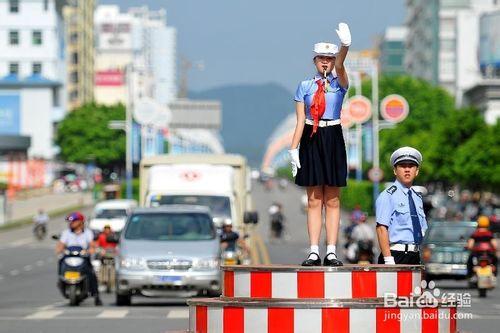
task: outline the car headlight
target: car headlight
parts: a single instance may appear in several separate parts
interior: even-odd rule
[[[220,262],[218,258],[207,258],[203,259],[198,259],[193,261],[193,269],[200,270],[205,270],[218,269],[220,265]]]
[[[64,259],[64,262],[69,266],[76,267],[82,265],[84,261],[84,259],[80,257],[68,257]]]
[[[147,268],[147,263],[145,259],[144,258],[124,257],[120,259],[120,266],[123,268],[134,270],[138,270]]]

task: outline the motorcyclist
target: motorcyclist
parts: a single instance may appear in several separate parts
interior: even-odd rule
[[[270,220],[271,231],[273,238],[281,238],[284,225],[284,218],[285,220],[282,210],[282,206],[280,203],[274,202],[270,207],[268,211]]]
[[[371,227],[366,223],[367,217],[363,212],[357,219],[357,224],[355,224],[353,228],[350,236],[351,242],[347,249],[347,258],[352,262],[356,262],[359,249],[361,243],[367,244],[365,246],[371,249],[373,245],[375,238],[375,233],[372,227]]]
[[[107,250],[113,250],[115,249],[117,244],[114,242],[109,242],[108,239],[113,236],[113,233],[110,225],[109,224],[104,226],[103,230],[99,235],[97,239],[97,246],[102,249],[101,254],[103,255],[105,254]]]
[[[33,217],[33,230],[34,230],[38,227],[44,228],[43,229],[43,231],[46,232],[47,225],[50,219],[48,215],[43,209],[39,209],[37,214]]]
[[[467,248],[471,251],[468,261],[467,265],[469,276],[473,275],[473,267],[477,265],[478,259],[481,255],[486,255],[490,257],[492,263],[495,268],[494,270],[495,276],[497,273],[497,266],[498,260],[496,255],[497,243],[492,232],[489,229],[490,222],[488,216],[480,216],[477,221],[477,227],[476,231],[472,234],[468,240],[467,244]]]
[[[244,241],[240,237],[238,233],[232,230],[232,222],[228,219],[226,219],[223,225],[223,229],[220,238],[221,247],[223,251],[235,251],[238,244],[242,249],[246,251],[247,247]]]
[[[79,212],[73,212],[66,217],[66,221],[69,222],[69,228],[63,231],[57,244],[56,245],[56,254],[62,255],[67,247],[75,246],[80,247],[85,250],[92,256],[96,250],[96,245],[94,241],[94,235],[92,231],[84,227],[85,216]],[[101,306],[102,302],[100,298],[99,293],[96,275],[90,261],[89,257],[87,257],[86,274],[89,279],[89,287],[91,294],[95,297],[95,306]]]

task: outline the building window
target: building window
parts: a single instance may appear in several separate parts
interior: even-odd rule
[[[74,71],[76,72],[72,72],[70,76],[70,79],[72,83],[78,83],[78,72]]]
[[[73,102],[77,100],[78,98],[78,90],[72,90],[70,93],[70,100]]]
[[[35,75],[41,75],[42,69],[42,64],[38,62],[34,63],[33,62],[32,69],[32,74]]]
[[[71,55],[71,63],[75,65],[78,64],[78,53],[74,52]]]
[[[12,75],[18,75],[19,73],[19,63],[15,62],[13,62],[9,64],[9,74]]]
[[[13,30],[9,32],[9,44],[12,45],[19,45],[19,32]]]
[[[33,45],[42,45],[42,31],[36,30],[32,32],[32,41]]]
[[[9,9],[10,13],[18,13],[19,11],[19,0],[9,0]]]
[[[70,35],[70,43],[77,43],[78,39],[78,33],[76,32],[72,32]]]

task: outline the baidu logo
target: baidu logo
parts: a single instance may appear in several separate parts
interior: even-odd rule
[[[400,296],[394,293],[386,293],[384,296],[384,307],[396,307],[405,308],[409,307],[430,308],[428,307],[434,308],[438,306],[441,293],[440,289],[436,288],[435,282],[431,280],[428,284],[425,280],[421,282],[420,286],[415,287],[413,292],[408,297]]]

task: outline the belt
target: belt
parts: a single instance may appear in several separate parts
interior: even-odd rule
[[[411,252],[419,252],[419,245],[415,244],[391,244],[390,246],[390,250],[398,251]]]
[[[338,125],[340,124],[340,119],[336,120],[319,120],[319,122],[318,126],[320,127],[324,127]],[[305,119],[305,124],[312,125],[314,125],[314,120],[309,119]]]

